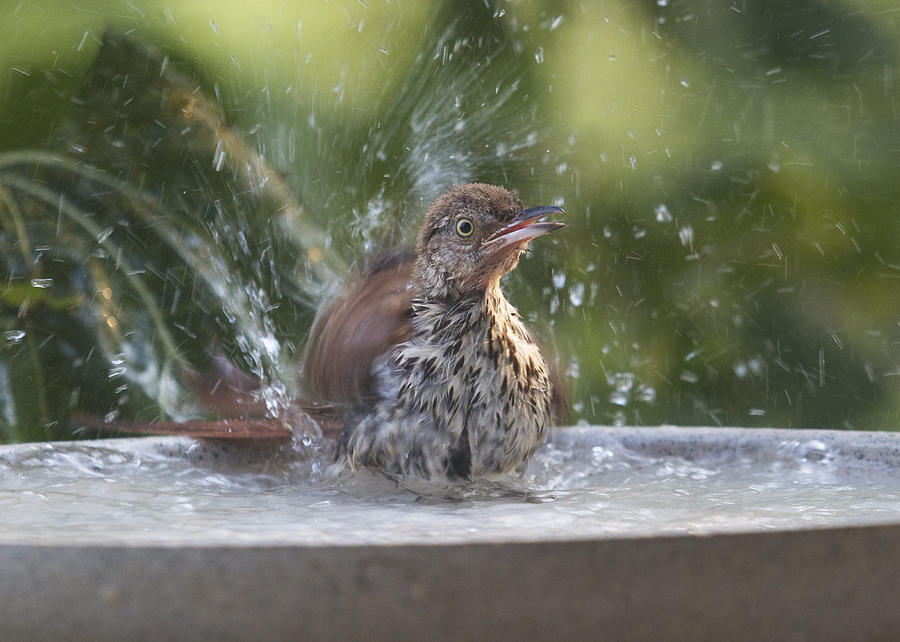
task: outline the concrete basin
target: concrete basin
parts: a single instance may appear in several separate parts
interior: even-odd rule
[[[370,474],[328,480],[315,459],[287,451],[239,450],[172,437],[17,445],[0,449],[0,639],[153,639],[157,638],[282,639],[642,639],[891,638],[900,628],[895,596],[900,594],[900,438],[892,433],[684,428],[578,428],[559,429],[520,480],[447,488],[394,484]]]

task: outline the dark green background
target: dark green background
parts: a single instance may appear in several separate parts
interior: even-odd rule
[[[900,137],[897,69],[900,15],[893,2],[556,2],[462,3],[256,2],[223,8],[214,2],[87,2],[74,6],[47,1],[0,4],[4,38],[0,48],[0,289],[0,440],[71,437],[83,416],[147,420],[194,415],[181,373],[186,365],[202,371],[215,344],[244,369],[269,382],[275,402],[291,395],[306,332],[316,305],[335,291],[348,267],[411,238],[429,201],[450,184],[478,179],[515,188],[529,205],[563,204],[568,228],[541,241],[505,284],[510,297],[557,356],[571,386],[571,422],[896,429],[900,399]],[[183,133],[160,105],[164,71],[175,71],[229,128]],[[134,49],[96,62],[106,28],[127,34]],[[133,102],[105,103],[95,95],[116,77],[136,93]],[[218,139],[245,145],[216,168]],[[248,167],[262,158],[268,164],[265,187]],[[310,247],[324,260],[310,264]]]

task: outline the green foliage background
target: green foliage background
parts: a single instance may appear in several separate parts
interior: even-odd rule
[[[507,291],[541,336],[552,341],[572,389],[572,421],[887,429],[898,426],[900,361],[900,137],[897,82],[900,13],[889,0],[753,2],[319,2],[295,3],[131,2],[86,0],[77,6],[45,1],[0,3],[0,134],[0,439],[23,440],[71,437],[87,417],[147,420],[200,414],[183,373],[207,369],[216,344],[241,368],[268,383],[275,400],[291,395],[306,332],[317,304],[335,290],[348,267],[395,243],[410,242],[426,205],[449,184],[475,179],[511,186],[530,204],[564,204],[569,228],[542,241],[508,280]],[[168,109],[170,72],[198,99],[196,111]],[[100,48],[108,27],[153,50]]]

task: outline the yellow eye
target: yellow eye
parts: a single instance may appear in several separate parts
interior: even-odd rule
[[[473,221],[469,218],[463,217],[458,219],[456,223],[456,230],[457,234],[461,237],[468,237],[472,235],[474,231],[474,226]]]

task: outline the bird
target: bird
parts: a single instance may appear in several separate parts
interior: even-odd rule
[[[531,240],[565,226],[560,222],[543,220],[545,216],[565,213],[556,205],[525,209],[518,195],[504,188],[479,182],[452,187],[433,202],[419,231],[414,256],[395,255],[378,263],[358,285],[322,311],[313,327],[304,360],[306,392],[322,401],[347,407],[344,425],[336,441],[336,463],[351,470],[372,469],[390,476],[427,479],[470,480],[520,469],[540,444],[552,422],[555,391],[551,371],[534,338],[500,288],[501,278],[515,268]]]
[[[534,337],[501,290],[500,280],[517,266],[530,241],[565,225],[544,217],[566,213],[557,205],[526,208],[517,194],[505,188],[480,182],[452,186],[428,208],[413,251],[397,251],[384,255],[315,316],[303,357],[301,399],[296,406],[302,417],[312,417],[326,434],[334,435],[333,460],[334,470],[371,470],[394,479],[409,478],[438,481],[468,481],[521,470],[547,434],[564,393]],[[130,425],[119,422],[111,427],[128,432],[184,435],[201,438],[280,440],[289,435],[280,420],[262,416],[251,418]],[[226,386],[214,385],[216,399],[203,391],[203,377],[193,379],[194,390],[212,406],[218,406],[228,394],[252,395],[247,376],[227,364],[221,368]]]

